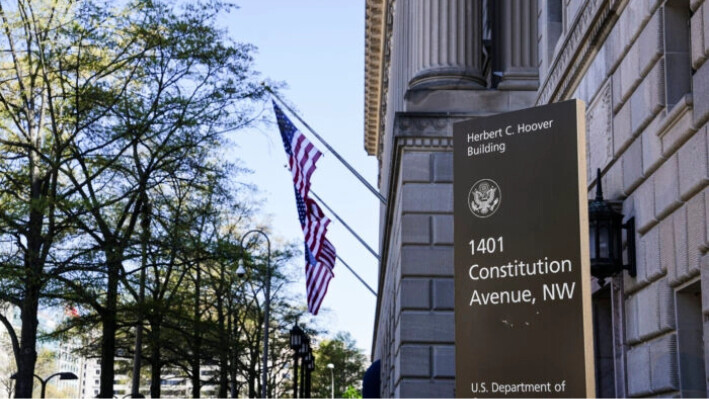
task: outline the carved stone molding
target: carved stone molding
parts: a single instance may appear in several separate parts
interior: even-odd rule
[[[369,155],[379,155],[383,148],[383,133],[385,129],[387,106],[387,102],[389,86],[389,76],[391,72],[391,51],[393,27],[393,18],[395,3],[396,0],[387,0],[386,21],[384,28],[385,32],[383,44],[384,47],[382,65],[382,72],[380,80],[380,89],[378,101],[378,125],[374,133],[376,141],[376,152]]]
[[[417,137],[404,137],[397,140],[397,148],[408,147],[414,147],[418,149],[447,149],[452,151],[453,145],[453,138],[439,138]]]
[[[536,101],[538,105],[551,103],[567,99],[572,93],[578,82],[579,78],[593,59],[599,43],[602,43],[609,32],[609,27],[618,17],[615,12],[618,6],[618,0],[589,0],[584,3],[583,8],[571,26],[567,35],[541,87]]]
[[[365,149],[371,155],[375,154],[378,141],[377,133],[379,126],[379,120],[381,105],[382,76],[384,72],[383,65],[385,56],[384,51],[386,12],[387,4],[394,0],[366,0],[365,25],[365,96],[364,100],[365,118]]]
[[[595,178],[596,168],[603,170],[613,160],[613,128],[612,123],[613,119],[612,106],[612,94],[610,80],[601,90],[599,94],[594,101],[588,108],[586,114],[586,134],[587,156],[587,181],[591,181]]]
[[[424,113],[397,113],[395,117],[394,127],[394,136],[398,139],[402,137],[411,137],[415,136],[424,137],[435,137],[439,138],[452,137],[453,133],[453,125],[458,122],[473,118],[474,116],[466,114],[446,114]]]

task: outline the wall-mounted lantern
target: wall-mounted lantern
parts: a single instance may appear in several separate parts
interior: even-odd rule
[[[627,223],[622,223],[623,215],[615,211],[609,203],[603,199],[600,169],[597,169],[597,184],[596,197],[593,201],[589,201],[589,235],[591,266],[591,274],[598,279],[599,284],[603,287],[606,278],[616,275],[624,270],[628,270],[630,276],[636,277],[635,244],[635,233],[634,218],[629,219]],[[623,265],[622,230],[627,229],[628,265]]]

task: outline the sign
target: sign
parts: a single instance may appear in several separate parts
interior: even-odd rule
[[[456,396],[463,397],[595,397],[592,334],[585,145],[584,104],[575,100],[457,123],[454,127],[454,206],[456,365]]]

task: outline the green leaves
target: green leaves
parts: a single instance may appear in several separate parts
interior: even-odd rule
[[[252,68],[252,46],[234,42],[215,24],[216,16],[235,7],[223,1],[192,2],[180,9],[162,1],[138,0],[117,3],[99,0],[62,1],[46,0],[20,0],[14,5],[0,5],[0,240],[9,244],[0,246],[0,284],[6,297],[0,299],[20,304],[27,298],[40,298],[24,308],[22,331],[36,337],[36,326],[32,326],[40,302],[69,301],[85,310],[67,329],[102,328],[101,356],[107,369],[102,376],[102,394],[110,388],[116,337],[130,337],[131,328],[144,317],[163,321],[174,330],[155,334],[168,347],[169,337],[180,336],[186,311],[180,306],[194,298],[196,274],[202,273],[203,283],[216,284],[215,267],[234,260],[223,255],[235,247],[231,235],[248,223],[249,209],[235,183],[241,170],[221,159],[224,135],[253,121],[252,110],[265,95]],[[207,324],[215,319],[213,304],[202,304],[197,314]],[[33,362],[21,366],[23,396],[31,379]],[[178,364],[186,358],[161,352],[165,363]],[[137,295],[139,288],[149,289],[150,301]],[[130,271],[145,270],[148,274],[143,281]]]
[[[320,342],[315,352],[316,366],[313,376],[313,385],[312,389],[313,397],[329,397],[332,383],[331,376],[334,376],[335,397],[361,397],[361,384],[365,369],[366,357],[357,347],[352,337],[347,332],[340,332],[330,339],[326,339]],[[332,375],[327,366],[330,362],[334,365]],[[355,396],[345,396],[346,394]]]

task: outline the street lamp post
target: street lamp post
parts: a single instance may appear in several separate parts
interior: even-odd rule
[[[293,394],[293,398],[298,398],[298,364],[299,354],[298,352],[302,343],[302,341],[305,335],[304,331],[298,326],[296,320],[296,323],[290,332],[290,347],[294,352],[294,379]]]
[[[334,399],[334,364],[330,363],[328,363],[327,366],[328,370],[329,368],[331,372],[331,398]]]
[[[244,239],[249,235],[253,233],[262,235],[267,240],[267,256],[266,273],[265,296],[264,325],[264,343],[263,356],[262,379],[262,398],[267,398],[267,392],[268,359],[269,337],[269,328],[270,306],[271,267],[270,263],[271,253],[271,246],[269,237],[262,231],[254,229],[249,231],[242,236],[240,244],[241,248],[243,248]]]
[[[306,356],[308,353],[310,346],[310,337],[306,334],[301,341],[301,345],[298,351],[298,354],[301,358],[301,370],[300,393],[299,398],[306,398],[307,371],[308,369],[306,361]]]
[[[38,379],[41,383],[41,398],[45,398],[46,394],[46,386],[49,381],[54,377],[59,376],[61,380],[74,380],[79,379],[77,375],[71,372],[59,372],[48,376],[45,380],[34,373],[34,377]],[[17,373],[13,373],[10,378],[14,380],[17,378]]]
[[[304,359],[305,368],[306,375],[306,383],[305,398],[311,398],[311,393],[312,381],[311,376],[315,366],[314,361],[314,357],[312,353],[312,349],[309,345],[307,353]]]

